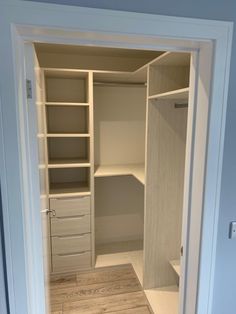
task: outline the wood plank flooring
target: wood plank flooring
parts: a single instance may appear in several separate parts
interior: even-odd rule
[[[76,274],[63,277],[54,278],[51,282],[50,292],[51,296],[51,314],[101,314],[105,313],[114,314],[149,314],[153,313],[137,277],[131,264],[112,267],[106,267],[90,271],[76,273]]]

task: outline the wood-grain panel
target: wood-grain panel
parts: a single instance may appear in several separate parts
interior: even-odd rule
[[[53,272],[73,271],[73,270],[90,268],[91,266],[91,252],[81,252],[81,253],[62,255],[53,255],[52,258],[52,264]]]
[[[187,108],[177,109],[174,106],[174,102],[166,101],[152,102],[148,104],[148,123],[147,146],[147,162],[145,203],[146,207],[145,219],[144,254],[144,287],[148,288],[172,285],[176,283],[176,275],[168,262],[173,259],[178,259],[180,255],[182,219],[185,154],[187,112]],[[153,243],[155,243],[155,250],[153,250]]]
[[[52,254],[65,254],[74,253],[91,250],[91,234],[89,233],[90,234],[85,234],[73,236],[52,237]]]
[[[73,197],[54,199],[50,199],[50,209],[52,209],[56,211],[56,217],[66,217],[79,215],[84,214],[90,214],[90,196],[83,196],[81,197]]]
[[[53,236],[74,235],[86,233],[90,233],[90,215],[83,215],[78,217],[60,218],[51,218],[51,235]]]

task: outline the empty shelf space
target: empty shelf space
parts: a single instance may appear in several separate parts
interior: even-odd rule
[[[148,99],[151,100],[181,100],[188,101],[189,89],[189,87],[185,88],[179,89],[172,91],[168,92],[154,95],[149,96]]]
[[[66,102],[71,103],[88,103],[88,97],[87,93],[88,87],[88,72],[75,71],[63,69],[45,69],[45,75],[46,97],[46,103],[53,103],[57,102],[62,103]]]
[[[151,60],[150,65],[154,65],[155,66],[159,65],[164,66],[188,66],[190,63],[190,59],[191,55],[190,53],[176,52],[166,52],[164,53],[152,61]]]
[[[145,171],[144,164],[128,164],[126,165],[101,165],[96,167],[95,170],[95,177],[100,177],[119,176],[132,175],[139,181],[143,184],[145,184]]]
[[[154,313],[163,314],[178,314],[179,304],[179,291],[177,286],[169,286],[165,287],[157,288],[145,290],[145,293],[150,304],[154,312]]]
[[[56,195],[75,194],[77,195],[82,193],[86,193],[90,192],[90,168],[84,167],[74,168],[55,168],[49,169],[49,195]]]
[[[179,277],[180,275],[180,260],[174,260],[170,261],[170,264],[174,270],[178,275]]]
[[[50,198],[52,198],[57,197],[55,198],[70,196],[81,196],[90,195],[91,193],[87,182],[68,182],[66,183],[54,183],[50,185],[49,199]]]
[[[45,105],[48,106],[64,106],[66,107],[73,106],[77,107],[76,106],[82,107],[81,106],[83,107],[84,106],[89,106],[89,103],[84,103],[68,102],[46,102]]]
[[[88,107],[80,106],[61,106],[56,105],[52,106],[47,106],[46,110],[47,116],[47,129],[48,133],[88,133],[89,128],[89,124],[88,120],[89,112]]]
[[[47,137],[55,137],[59,138],[68,137],[90,137],[90,134],[88,133],[49,133],[48,132]]]
[[[57,158],[49,160],[48,164],[48,168],[64,168],[81,167],[90,167],[91,164],[90,164],[88,160],[84,159],[72,158]]]

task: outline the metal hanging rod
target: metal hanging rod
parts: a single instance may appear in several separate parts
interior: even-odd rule
[[[187,108],[188,107],[188,103],[175,103],[175,107],[176,109]]]
[[[135,87],[146,87],[147,85],[146,83],[136,82],[110,82],[106,81],[100,82],[95,81],[94,80],[93,85],[98,86],[118,86],[122,87],[122,86],[126,87],[130,86]]]

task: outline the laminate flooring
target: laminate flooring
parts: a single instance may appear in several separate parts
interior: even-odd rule
[[[75,274],[62,277],[54,277],[51,283],[50,289],[51,299],[51,314],[128,314],[151,314],[153,313],[134,270],[131,264],[117,266],[98,268],[92,271],[80,272]]]

